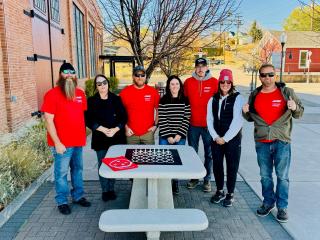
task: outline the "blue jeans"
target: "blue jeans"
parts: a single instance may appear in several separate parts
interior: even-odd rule
[[[186,139],[180,139],[180,141],[173,144],[170,144],[167,139],[168,138],[164,138],[159,136],[159,145],[185,145],[186,141]],[[171,181],[175,183],[178,184],[178,180],[177,179],[174,179]]]
[[[256,142],[255,147],[256,145],[257,158],[260,169],[261,182],[262,186],[263,204],[270,206],[276,204],[277,208],[287,208],[288,204],[289,176],[288,178],[291,158],[291,144],[289,143],[278,140],[268,143]],[[274,185],[272,175],[274,166],[277,178],[276,192],[274,192]]]
[[[211,177],[212,161],[212,156],[211,145],[212,139],[210,134],[207,128],[205,127],[198,127],[192,126],[190,125],[188,132],[188,143],[190,147],[191,145],[198,154],[199,143],[200,137],[201,135],[204,146],[205,157],[204,164],[207,173],[203,180],[210,181]]]
[[[159,145],[185,145],[186,141],[186,139],[180,139],[180,141],[173,144],[170,144],[167,139],[168,138],[159,137]]]
[[[82,198],[84,194],[82,173],[83,169],[82,147],[70,147],[66,148],[66,152],[62,154],[57,153],[54,147],[51,147],[51,151],[53,155],[54,159],[54,168],[55,186],[56,194],[55,199],[57,204],[60,205],[64,204],[68,204],[68,197],[70,193],[67,179],[67,175],[70,167],[71,180],[72,186],[71,195],[73,200],[77,201]]]
[[[111,179],[105,178],[99,175],[100,184],[102,189],[102,192],[114,191],[114,189],[115,179]],[[96,151],[98,162],[98,172],[102,163],[102,159],[106,157],[105,156],[107,152],[107,150],[98,150],[100,151]]]

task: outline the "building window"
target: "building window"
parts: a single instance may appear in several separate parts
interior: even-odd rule
[[[309,50],[300,50],[299,59],[299,68],[303,69],[306,68],[307,68],[308,51]]]
[[[60,19],[60,15],[59,12],[60,14],[59,7],[59,0],[50,0],[51,6],[51,19],[56,22],[59,23]]]
[[[93,25],[89,23],[89,35],[90,53],[90,76],[92,77],[96,75],[96,59],[95,44],[94,33],[94,29]]]
[[[85,78],[86,76],[85,52],[84,30],[84,15],[76,5],[74,5],[74,18],[75,38],[76,51],[77,59],[77,63],[78,73],[77,71],[78,78]]]
[[[46,0],[34,0],[34,7],[44,13],[46,13]]]

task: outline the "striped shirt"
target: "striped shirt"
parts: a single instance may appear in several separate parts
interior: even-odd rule
[[[170,100],[166,97],[164,97],[160,100],[158,112],[159,119],[158,123],[159,127],[159,136],[166,138],[171,137],[175,137],[175,135],[179,135],[183,138],[186,138],[187,132],[189,127],[190,117],[191,116],[190,105],[188,99],[186,98],[182,100],[177,98],[174,98]]]

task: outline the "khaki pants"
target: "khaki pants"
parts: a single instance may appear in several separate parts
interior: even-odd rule
[[[146,134],[139,136],[133,135],[129,137],[127,137],[127,144],[138,144],[153,145],[155,144],[154,137],[154,132],[150,131],[149,130]]]

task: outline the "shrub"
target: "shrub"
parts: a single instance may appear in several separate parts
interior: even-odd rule
[[[47,169],[49,168],[52,163],[51,154],[46,142],[46,131],[42,120],[38,125],[32,127],[24,137],[5,146],[0,146],[0,209],[8,204],[19,192],[23,190],[28,186]]]
[[[93,96],[94,94],[94,79],[90,79],[85,82],[85,92],[87,97]],[[109,87],[111,92],[117,92],[119,83],[119,80],[115,77],[109,77],[110,86]]]
[[[85,84],[85,93],[87,97],[93,96],[94,94],[94,80],[92,79],[90,79],[86,81]]]

